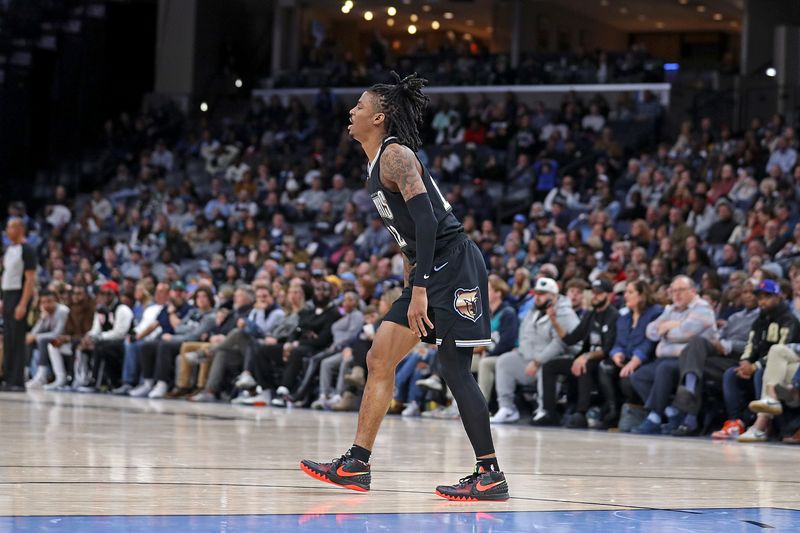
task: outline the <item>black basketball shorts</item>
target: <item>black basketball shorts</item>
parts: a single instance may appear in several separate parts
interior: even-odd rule
[[[435,258],[427,288],[429,318],[434,325],[434,330],[421,340],[427,343],[440,345],[448,335],[452,337],[457,347],[470,347],[485,346],[491,344],[491,319],[488,298],[488,277],[483,257],[477,245],[465,235],[462,239],[442,252]],[[408,328],[407,314],[412,294],[412,287],[405,287],[400,297],[394,303],[384,319]],[[412,286],[416,270],[412,268],[409,281]]]

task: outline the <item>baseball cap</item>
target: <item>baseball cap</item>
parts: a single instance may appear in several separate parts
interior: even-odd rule
[[[525,216],[521,214],[518,214],[514,216],[514,222],[518,222],[525,223],[527,220]]]
[[[593,290],[601,291],[607,293],[613,293],[613,287],[610,282],[602,278],[598,278],[592,282],[591,286]]]
[[[356,277],[354,273],[348,271],[343,273],[339,275],[339,278],[343,281],[351,282],[354,283],[357,281]]]
[[[539,278],[536,282],[533,289],[536,292],[543,292],[547,293],[558,294],[559,290],[556,281],[551,278]]]
[[[183,281],[177,280],[172,283],[170,287],[171,290],[175,290],[184,291],[186,290],[186,286]]]
[[[781,293],[780,285],[776,281],[769,279],[763,279],[753,291],[755,293],[764,293],[772,295],[780,295]]]
[[[116,294],[119,294],[120,289],[118,284],[114,280],[110,280],[103,283],[100,288],[100,292],[112,292]]]

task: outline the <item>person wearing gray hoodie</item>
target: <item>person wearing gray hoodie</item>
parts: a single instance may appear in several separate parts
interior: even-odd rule
[[[554,305],[558,322],[565,330],[570,331],[578,325],[579,319],[572,307],[570,300],[560,295],[557,282],[550,278],[539,278],[534,285],[535,303],[520,325],[518,348],[499,356],[496,365],[496,386],[499,408],[495,415],[491,418],[491,423],[512,423],[519,420],[520,414],[514,403],[514,393],[517,385],[530,385],[536,380],[540,399],[542,386],[540,371],[542,363],[565,353],[577,352],[578,347],[567,347],[556,331],[547,312],[549,307]]]

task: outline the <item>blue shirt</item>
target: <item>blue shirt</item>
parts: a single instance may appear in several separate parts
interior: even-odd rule
[[[616,340],[610,353],[612,357],[616,353],[623,352],[627,361],[636,356],[643,363],[649,359],[656,343],[647,338],[646,333],[647,325],[663,313],[662,305],[653,304],[642,312],[635,327],[633,327],[633,316],[629,309],[625,308],[621,309],[617,323]]]

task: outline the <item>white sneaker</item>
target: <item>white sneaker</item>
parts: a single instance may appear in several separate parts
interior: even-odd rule
[[[153,384],[147,381],[146,381],[141,384],[133,389],[127,394],[132,397],[137,397],[142,398],[147,396],[153,389]]]
[[[420,415],[424,418],[439,418],[440,413],[441,413],[447,408],[444,406],[439,406],[432,410],[423,411]]]
[[[456,419],[460,418],[460,413],[457,405],[454,400],[449,406],[438,409],[433,413],[433,418],[440,419]]]
[[[205,391],[201,391],[194,395],[189,398],[189,401],[194,402],[202,403],[209,402],[216,402],[216,397],[209,392]]]
[[[38,379],[35,377],[25,383],[25,388],[31,390],[37,389],[41,389],[45,386],[46,382]]]
[[[501,407],[496,413],[495,415],[490,418],[490,423],[497,424],[504,424],[517,422],[520,418],[519,410],[505,407]]]
[[[271,391],[267,390],[251,396],[243,400],[242,404],[245,405],[259,407],[265,407],[269,405],[272,399]]]
[[[324,409],[327,402],[328,402],[328,398],[324,395],[320,395],[318,399],[313,402],[310,406],[311,409],[316,410],[320,410]]]
[[[333,405],[334,405],[338,404],[341,400],[342,398],[340,394],[335,394],[327,400],[324,406],[325,411],[326,410],[331,410]]]
[[[253,396],[249,390],[243,390],[237,397],[231,400],[231,404],[238,405],[247,405],[247,401]]]
[[[441,379],[435,375],[430,376],[430,377],[416,381],[416,386],[420,387],[434,391],[439,392],[443,390],[443,385]]]
[[[781,403],[779,400],[768,397],[765,397],[758,400],[753,401],[749,403],[749,410],[756,413],[763,413],[775,416],[780,416],[783,412],[783,408]]]
[[[401,416],[406,417],[415,417],[420,415],[420,407],[416,401],[412,401],[406,406],[401,413]]]
[[[285,386],[281,386],[277,388],[276,392],[276,396],[280,397],[284,397],[289,395],[290,393],[289,389]]]
[[[740,435],[737,439],[738,442],[748,443],[765,442],[768,440],[767,432],[759,430],[754,426],[750,426],[744,434]]]
[[[235,387],[239,389],[250,389],[256,387],[256,382],[252,375],[248,372],[244,370],[237,378],[235,383]]]
[[[49,384],[43,386],[44,391],[54,391],[59,389],[65,386],[66,384],[66,379],[61,380],[57,379],[56,380]]]
[[[153,399],[160,399],[165,397],[168,391],[168,387],[166,382],[162,381],[158,381],[154,388],[148,393],[148,398]]]

